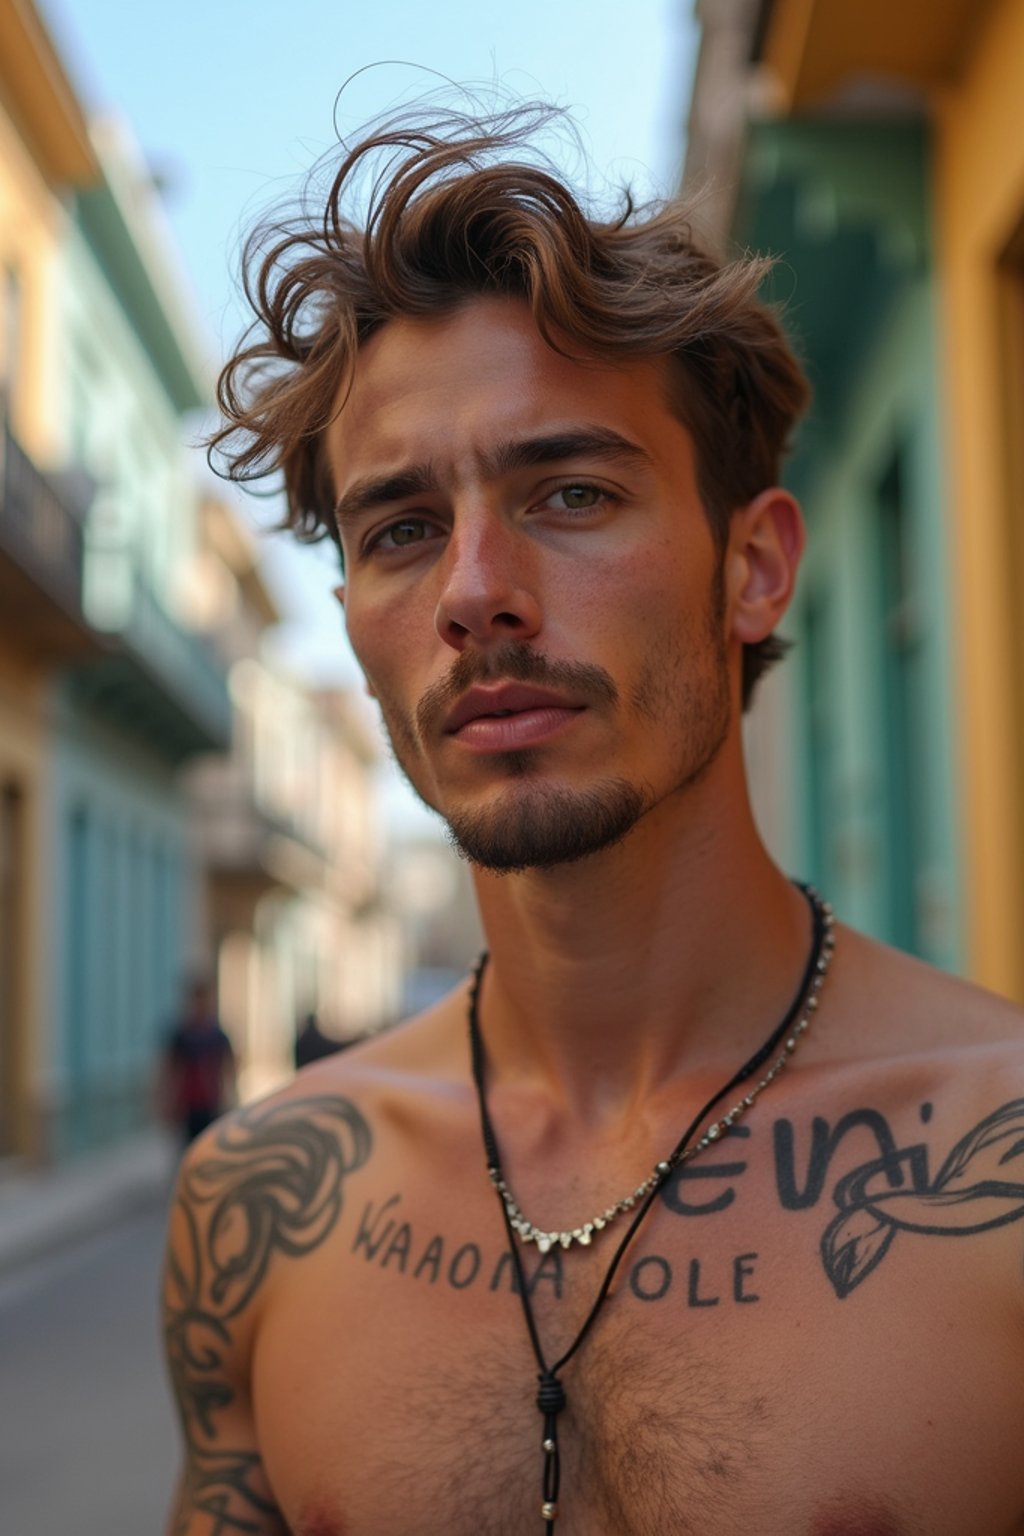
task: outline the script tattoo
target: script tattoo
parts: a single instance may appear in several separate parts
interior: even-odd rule
[[[1013,1100],[988,1116],[954,1146],[933,1180],[929,1181],[923,1159],[903,1153],[887,1153],[862,1165],[838,1180],[832,1196],[839,1212],[824,1232],[820,1246],[824,1268],[839,1298],[845,1298],[875,1270],[889,1250],[898,1231],[939,1236],[968,1236],[996,1228],[1024,1218],[1024,1099]],[[900,1163],[907,1165],[909,1187],[892,1188]]]
[[[797,1129],[792,1120],[781,1116],[772,1125],[773,1169],[778,1200],[783,1211],[809,1210],[830,1196],[836,1210],[819,1241],[824,1272],[838,1299],[845,1299],[878,1267],[899,1231],[936,1236],[966,1236],[987,1231],[1024,1218],[1024,1099],[1015,1099],[993,1112],[956,1143],[933,1178],[930,1173],[930,1147],[923,1141],[900,1145],[884,1114],[866,1105],[847,1111],[833,1123],[821,1115],[812,1117],[802,1163],[799,1155]],[[750,1161],[743,1153],[751,1128],[734,1125],[718,1142],[719,1158],[679,1166],[666,1182],[660,1199],[676,1216],[705,1220],[733,1207]],[[867,1137],[874,1145],[874,1155],[850,1167],[849,1143]],[[920,1105],[921,1122],[929,1124],[934,1106],[928,1101]]]
[[[239,1111],[216,1128],[212,1153],[189,1165],[182,1176],[164,1291],[164,1329],[167,1357],[179,1405],[186,1445],[186,1475],[180,1498],[176,1531],[184,1534],[198,1514],[208,1517],[202,1536],[223,1536],[230,1532],[287,1533],[273,1503],[258,1454],[220,1444],[218,1417],[236,1398],[224,1360],[232,1339],[232,1325],[255,1295],[276,1256],[295,1259],[314,1251],[331,1232],[341,1212],[344,1179],[367,1162],[373,1140],[366,1120],[349,1100],[333,1096],[317,1096]]]

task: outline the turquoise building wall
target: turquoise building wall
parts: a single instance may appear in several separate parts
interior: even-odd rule
[[[952,970],[963,967],[951,707],[951,626],[934,296],[929,248],[928,139],[921,125],[804,122],[757,129],[750,139],[735,232],[744,243],[778,256],[771,296],[783,300],[815,389],[817,399],[786,478],[804,506],[810,539],[795,604],[784,631],[798,643],[788,662],[788,731],[778,733],[774,748],[785,760],[774,779],[790,787],[781,855],[790,868],[807,873],[833,900],[845,921]]]
[[[57,1158],[117,1139],[149,1121],[155,1111],[155,1070],[161,1034],[172,1013],[188,961],[186,917],[192,882],[188,861],[185,808],[173,770],[129,731],[114,729],[74,703],[66,689],[55,702],[58,725],[52,775],[53,874],[50,946],[54,967],[50,1146]]]

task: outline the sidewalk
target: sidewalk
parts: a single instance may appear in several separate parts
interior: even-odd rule
[[[115,1147],[85,1154],[55,1168],[30,1170],[0,1177],[0,1274],[88,1236],[136,1212],[163,1203],[169,1197],[177,1156],[177,1148],[168,1133],[154,1128]]]

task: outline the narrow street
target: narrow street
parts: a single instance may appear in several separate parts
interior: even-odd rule
[[[4,1536],[157,1536],[163,1529],[178,1458],[178,1431],[160,1359],[157,1295],[164,1222],[160,1211],[138,1216],[66,1251],[0,1278],[0,1530]]]

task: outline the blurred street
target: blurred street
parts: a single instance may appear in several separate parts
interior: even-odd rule
[[[159,1209],[140,1214],[52,1256],[21,1266],[0,1278],[0,1524],[4,1536],[142,1536],[162,1530],[177,1465],[178,1431],[160,1360],[157,1292],[163,1240],[164,1214]]]

